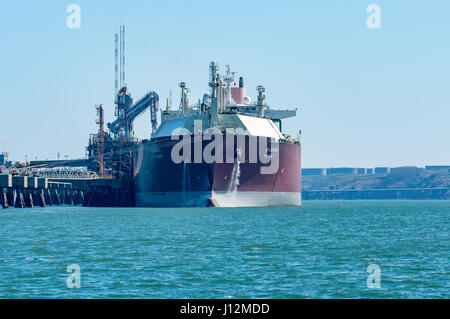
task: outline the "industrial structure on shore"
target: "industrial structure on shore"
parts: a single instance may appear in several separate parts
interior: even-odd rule
[[[348,167],[334,167],[330,168],[302,168],[302,176],[314,176],[337,175],[366,175],[383,174],[387,174],[390,172],[390,168],[388,167],[362,168]]]

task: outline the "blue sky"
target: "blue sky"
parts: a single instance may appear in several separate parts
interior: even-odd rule
[[[363,167],[440,164],[450,164],[450,2],[446,1],[230,1],[72,1],[10,1],[2,4],[0,65],[1,73],[0,139],[6,139],[11,159],[24,161],[26,154],[29,158],[49,159],[56,158],[58,152],[73,158],[83,157],[90,133],[96,132],[94,104],[105,104],[106,119],[112,121],[114,85],[114,34],[122,23],[127,27],[126,59],[127,68],[126,81],[135,100],[152,89],[159,94],[163,104],[171,88],[176,107],[179,100],[178,82],[185,81],[191,89],[190,101],[196,101],[207,89],[209,61],[216,60],[224,71],[226,63],[245,78],[248,94],[255,98],[257,84],[266,86],[267,102],[274,108],[299,107],[298,116],[285,122],[284,129],[292,134],[302,129],[303,167],[359,166]],[[367,6],[373,3],[381,6],[381,29],[370,29],[366,27]],[[71,2],[81,6],[81,29],[68,29],[66,8]],[[149,114],[139,119],[135,126],[136,136],[146,139],[150,132]]]

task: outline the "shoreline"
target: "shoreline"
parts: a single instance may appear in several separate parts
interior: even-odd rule
[[[302,200],[379,200],[450,200],[450,188],[398,188],[396,189],[364,189],[342,190],[314,190],[302,191]]]

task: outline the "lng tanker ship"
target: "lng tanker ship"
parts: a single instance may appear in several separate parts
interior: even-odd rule
[[[159,97],[156,92],[150,91],[134,103],[125,83],[125,26],[115,37],[115,121],[107,124],[108,131],[104,131],[104,112],[102,104],[97,105],[99,130],[97,134],[91,134],[87,150],[89,169],[102,178],[125,179],[133,185],[135,206],[160,207],[211,206],[224,207],[301,205],[301,148],[299,140],[282,133],[282,120],[296,116],[296,110],[283,110],[270,108],[265,101],[265,87],[257,86],[258,94],[255,103],[247,96],[243,77],[239,78],[238,84],[234,82],[235,72],[231,72],[229,65],[223,76],[218,73],[218,65],[214,62],[210,63],[209,92],[204,94],[196,105],[189,105],[188,90],[184,82],[180,82],[181,94],[180,108],[174,110],[167,98],[167,105],[159,115],[162,124],[158,125]],[[142,114],[149,108],[152,133],[150,139],[141,141],[134,138],[133,121]]]
[[[192,108],[189,104],[188,91],[184,82],[180,83],[181,93],[180,109],[172,111],[169,104],[161,112],[161,122],[152,135],[151,139],[138,143],[133,153],[133,172],[136,206],[155,207],[229,207],[301,205],[301,147],[299,141],[281,132],[281,120],[296,116],[296,110],[278,110],[270,108],[265,104],[264,87],[258,86],[257,101],[253,103],[246,95],[243,78],[239,78],[239,85],[234,84],[234,72],[230,72],[229,65],[225,76],[220,77],[216,63],[210,62],[210,92]]]

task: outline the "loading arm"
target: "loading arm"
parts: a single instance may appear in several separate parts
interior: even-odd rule
[[[159,101],[159,97],[157,93],[153,91],[150,91],[143,97],[139,100],[131,107],[126,111],[125,117],[125,124],[129,131],[131,131],[132,125],[135,119],[139,116],[148,108],[150,108],[151,121],[152,129],[152,134],[156,131],[157,125],[157,114]],[[112,133],[117,134],[121,128],[122,118],[118,117],[114,122],[106,124]]]

